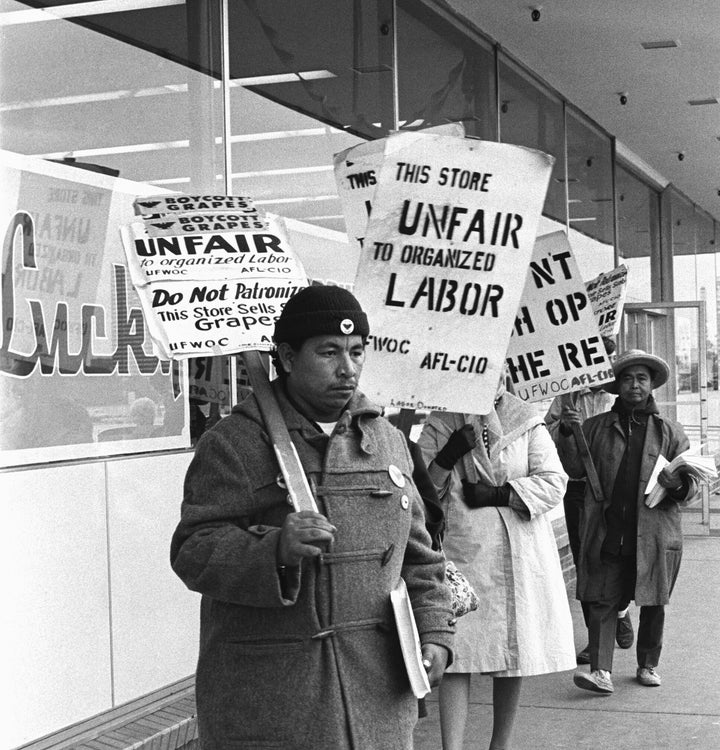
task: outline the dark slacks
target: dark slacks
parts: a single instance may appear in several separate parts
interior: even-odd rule
[[[600,669],[612,671],[618,611],[624,602],[631,601],[634,597],[636,574],[636,560],[634,556],[602,555],[603,576],[603,598],[599,601],[586,602],[588,617],[589,647],[591,670]],[[654,667],[658,665],[662,647],[665,614],[663,605],[641,607],[636,645],[637,661],[639,667]]]
[[[580,525],[584,503],[585,490],[586,484],[585,480],[574,480],[570,479],[563,499],[565,519],[571,553],[574,565],[577,566],[580,547]],[[585,602],[581,602],[581,606],[585,625],[589,627],[589,619],[588,606]],[[631,601],[631,597],[621,601],[617,611],[622,611],[626,609]]]

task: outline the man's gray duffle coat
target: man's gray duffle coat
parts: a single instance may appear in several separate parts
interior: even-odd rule
[[[248,398],[201,438],[187,473],[181,520],[173,538],[171,552],[172,567],[189,588],[202,594],[200,648],[196,684],[199,732],[203,750],[246,748],[282,748],[286,750],[410,750],[418,703],[410,690],[388,597],[401,576],[406,580],[421,640],[452,647],[453,624],[442,554],[432,551],[419,496],[411,480],[412,465],[404,438],[362,394],[355,393],[329,439],[292,407],[279,386],[273,383],[282,412],[304,468],[316,490],[318,508],[337,529],[332,547],[318,558],[304,560],[299,573],[278,571],[276,554],[282,521],[292,509],[254,396]]]

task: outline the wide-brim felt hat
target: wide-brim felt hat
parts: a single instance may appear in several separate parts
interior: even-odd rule
[[[603,386],[604,390],[611,393],[619,394],[619,379],[623,371],[629,367],[642,365],[648,368],[651,374],[653,388],[659,387],[667,382],[669,375],[669,368],[666,362],[661,358],[639,349],[630,349],[618,355],[612,363],[613,370],[615,375],[615,380]]]

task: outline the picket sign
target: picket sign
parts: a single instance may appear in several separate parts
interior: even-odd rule
[[[596,469],[581,425],[577,423],[572,423],[571,428],[572,432],[578,447],[579,453],[586,471],[586,478],[592,490],[594,496],[597,502],[603,502],[604,495]],[[576,392],[561,395],[561,403],[575,408],[575,400]]]
[[[410,432],[413,424],[413,420],[415,412],[415,409],[411,409],[401,408],[398,416],[397,427],[408,439],[410,436]]]
[[[290,501],[296,511],[309,510],[317,512],[318,508],[310,488],[296,449],[291,439],[286,425],[259,354],[257,350],[241,352],[241,356],[273,446],[287,489]]]

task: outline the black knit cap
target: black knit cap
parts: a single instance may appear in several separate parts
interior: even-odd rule
[[[367,317],[356,298],[348,291],[341,287],[329,285],[314,285],[302,289],[289,299],[275,325],[274,338],[275,343],[288,342],[297,343],[314,336],[329,334],[336,335],[358,335],[364,338],[369,335],[369,325]]]

